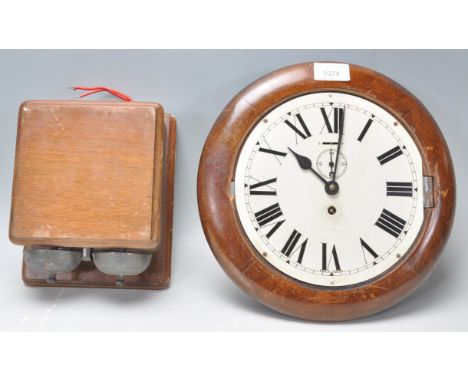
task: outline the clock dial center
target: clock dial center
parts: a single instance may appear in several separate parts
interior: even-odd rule
[[[277,200],[287,224],[294,228],[304,236],[313,237],[319,242],[328,242],[332,241],[343,246],[350,245],[346,238],[362,236],[363,227],[372,227],[382,210],[382,206],[385,202],[385,179],[381,172],[381,166],[378,160],[356,140],[347,135],[343,137],[342,147],[341,151],[346,163],[339,179],[334,183],[327,175],[325,184],[310,171],[300,167],[292,151],[284,158],[281,165],[275,170],[276,178],[275,184]],[[326,133],[310,137],[297,144],[292,150],[298,154],[307,158],[319,158],[324,152],[321,143],[323,139],[330,141],[335,138],[331,134]],[[260,198],[251,199],[252,203],[261,202]],[[333,215],[329,211],[330,205],[335,209]],[[313,169],[317,168],[315,159],[312,163]],[[329,157],[328,149],[326,153]]]

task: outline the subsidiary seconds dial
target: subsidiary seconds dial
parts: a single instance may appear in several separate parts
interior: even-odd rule
[[[240,152],[235,173],[235,202],[241,224],[251,243],[264,259],[277,269],[293,278],[310,284],[331,287],[354,285],[375,278],[403,259],[417,237],[423,221],[422,162],[418,148],[407,131],[391,113],[376,104],[358,96],[336,92],[318,92],[297,97],[282,104],[265,115],[250,132]]]

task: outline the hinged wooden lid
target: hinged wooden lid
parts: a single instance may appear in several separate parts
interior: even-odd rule
[[[10,238],[14,243],[24,245],[43,245],[75,247],[157,248],[160,241],[161,186],[162,182],[163,108],[157,103],[68,101],[29,101],[20,105],[10,226]]]

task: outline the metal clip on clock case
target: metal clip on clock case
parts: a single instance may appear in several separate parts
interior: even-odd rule
[[[36,286],[111,287],[158,289],[167,287],[170,281],[173,195],[176,125],[175,117],[164,113],[163,107],[157,103],[126,102],[54,101],[27,101],[20,106],[10,226],[10,238],[13,243],[25,246],[23,252],[23,279],[26,284]]]

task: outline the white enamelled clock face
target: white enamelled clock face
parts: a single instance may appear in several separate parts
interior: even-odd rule
[[[422,162],[418,148],[406,130],[395,117],[379,106],[358,96],[335,92],[320,92],[297,97],[275,108],[255,126],[244,143],[238,159],[235,176],[235,201],[241,224],[254,247],[274,267],[293,278],[310,284],[331,287],[347,286],[367,281],[383,273],[403,258],[417,237],[423,221]]]

